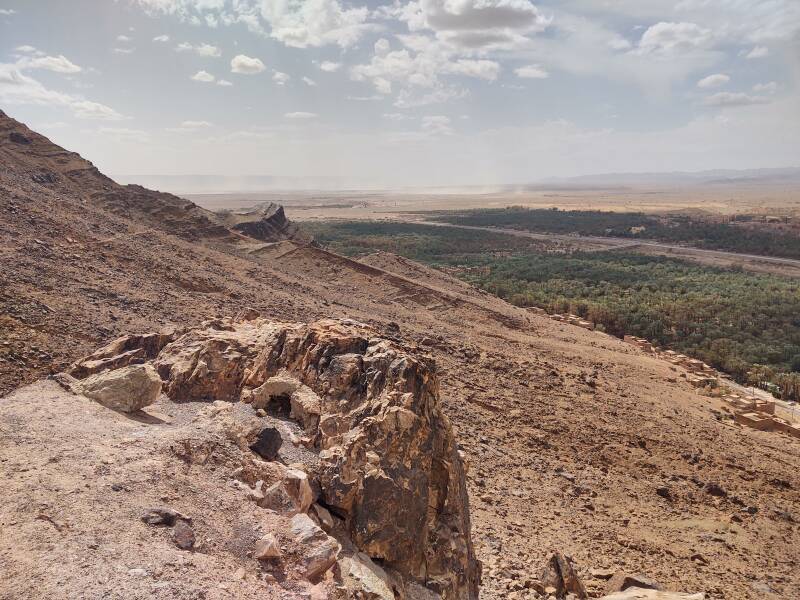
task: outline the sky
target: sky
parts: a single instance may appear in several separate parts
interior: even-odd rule
[[[110,176],[130,181],[138,175],[269,175],[312,181],[318,177],[334,178],[352,185],[414,186],[528,183],[547,178],[611,172],[653,172],[800,166],[800,0],[393,0],[0,0],[0,109],[88,159]]]

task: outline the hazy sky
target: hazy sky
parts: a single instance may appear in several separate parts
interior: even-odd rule
[[[519,183],[550,177],[606,172],[800,166],[800,0],[411,0],[382,1],[297,0],[0,0],[0,108],[67,147],[79,152],[112,176],[139,174],[188,174],[338,176],[397,185]]]

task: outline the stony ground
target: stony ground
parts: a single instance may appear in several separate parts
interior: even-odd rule
[[[327,316],[347,317],[370,323],[414,350],[430,354],[438,365],[443,401],[471,466],[468,478],[476,550],[485,564],[482,598],[527,598],[526,580],[535,578],[552,549],[573,555],[591,593],[599,594],[604,582],[589,570],[621,568],[645,573],[672,589],[708,592],[711,598],[790,598],[800,596],[800,475],[800,440],[736,428],[720,421],[720,402],[698,395],[666,364],[645,356],[616,339],[531,315],[437,273],[390,256],[369,257],[362,265],[317,249],[281,245],[252,255],[222,242],[193,241],[122,214],[111,214],[75,191],[63,192],[57,185],[32,183],[29,172],[0,171],[0,394],[58,370],[121,333],[149,331],[173,324],[193,324],[250,306],[269,318],[306,321]],[[5,506],[22,506],[40,481],[33,473],[61,455],[43,446],[35,456],[3,438],[2,491]],[[59,552],[59,530],[32,510],[4,511],[0,523],[2,552],[14,552],[6,532],[11,525],[44,533]],[[70,522],[70,485],[44,495],[50,516]],[[109,557],[72,547],[91,573]],[[55,568],[34,571],[50,587],[67,576]],[[111,545],[122,543],[102,523],[102,513],[91,527]],[[218,586],[199,576],[198,586],[216,598]],[[186,574],[197,574],[207,567],[198,556]],[[62,467],[82,459],[77,445]],[[97,496],[98,510],[115,495]],[[24,487],[8,484],[25,473]],[[6,406],[24,420],[26,411]],[[54,409],[47,418],[64,418]],[[0,403],[20,403],[11,396]]]

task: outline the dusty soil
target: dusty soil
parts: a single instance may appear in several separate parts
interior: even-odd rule
[[[389,323],[399,324],[398,342],[436,359],[445,407],[470,464],[468,479],[476,550],[484,564],[483,598],[505,598],[537,575],[549,552],[557,548],[574,557],[591,593],[598,594],[604,582],[589,575],[592,568],[618,568],[644,572],[672,589],[709,592],[712,598],[800,597],[800,442],[781,435],[746,430],[720,422],[720,401],[696,394],[671,367],[603,334],[560,324],[511,306],[429,269],[384,254],[359,263],[318,249],[290,244],[246,247],[236,240],[183,236],[134,211],[115,212],[83,192],[94,184],[90,178],[75,189],[58,183],[70,174],[48,165],[57,174],[56,183],[32,182],[30,168],[3,161],[0,179],[0,394],[52,373],[121,333],[150,331],[171,324],[193,324],[250,306],[270,318],[305,321],[328,316],[354,318],[389,332]],[[102,485],[113,484],[115,466],[105,475],[101,455],[118,462],[127,456],[123,440],[109,434],[96,451],[84,453],[74,438],[50,437],[60,421],[81,414],[75,405],[54,404],[49,383],[0,399],[3,414],[0,536],[3,561],[25,563],[24,544],[43,544],[54,560],[2,572],[0,597],[13,598],[17,579],[35,577],[45,591],[60,585],[119,593],[132,585],[128,570],[140,561],[114,551],[132,542],[143,556],[168,564],[172,559],[160,540],[144,535],[131,539],[101,508],[118,497]],[[234,564],[211,565],[204,556],[168,567],[208,597],[248,598],[249,586],[234,582],[223,591],[215,574],[232,569]],[[120,514],[158,492],[149,490],[143,469]],[[76,546],[40,513],[76,529],[95,550]],[[150,429],[122,422],[120,435],[146,438]],[[88,484],[88,496],[75,504],[74,491]],[[65,473],[63,481],[52,478],[54,470]],[[219,511],[240,510],[223,502]],[[199,498],[177,498],[192,505]]]

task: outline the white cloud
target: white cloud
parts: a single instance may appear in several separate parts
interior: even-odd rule
[[[451,135],[453,131],[450,118],[446,116],[436,115],[438,116],[426,116],[422,118],[421,126],[423,130],[428,132],[433,135]]]
[[[0,9],[0,16],[11,16],[17,13],[16,12],[16,11],[12,9]]]
[[[208,57],[221,57],[221,50],[216,46],[204,43],[196,45],[184,42],[175,47],[177,52],[193,52],[199,56]]]
[[[216,80],[215,76],[211,74],[204,70],[200,70],[191,77],[193,81],[205,83],[212,83]]]
[[[690,51],[708,45],[712,39],[712,33],[709,29],[703,28],[694,23],[659,22],[646,30],[642,35],[636,51],[643,54],[669,54]]]
[[[509,48],[522,45],[526,42],[526,34],[542,31],[550,24],[550,19],[543,16],[530,0],[414,0],[404,5],[396,5],[383,11],[390,15],[405,21],[411,31],[432,30],[440,41],[445,41],[451,45],[467,49]]]
[[[499,63],[489,60],[458,59],[450,63],[445,68],[445,72],[460,75],[492,81],[496,80],[501,69]]]
[[[778,86],[777,82],[771,81],[773,82],[755,84],[752,88],[754,92],[759,93],[773,94],[777,92]]]
[[[155,42],[160,42],[165,43],[170,41],[170,36],[165,34],[154,37],[153,40]]]
[[[145,131],[137,129],[103,127],[98,130],[101,134],[114,138],[119,141],[142,143],[146,143],[150,141],[150,135]]]
[[[403,113],[383,113],[382,117],[394,121],[402,121],[411,119],[410,116]]]
[[[49,89],[38,81],[24,74],[18,66],[13,64],[0,64],[0,105],[33,105],[65,108],[71,111],[75,117],[85,119],[108,120],[108,121],[125,119],[122,115],[110,107],[103,104],[87,100],[82,97]]]
[[[341,66],[341,63],[329,61],[324,61],[319,64],[319,68],[323,71],[328,72],[335,72],[339,70]]]
[[[266,68],[263,62],[259,59],[240,54],[234,57],[231,61],[231,72],[238,74],[244,74],[249,75],[263,72]]]
[[[133,48],[129,48],[115,47],[113,50],[114,53],[119,54],[131,54],[136,50]]]
[[[704,99],[704,104],[708,106],[719,107],[730,107],[745,106],[768,103],[769,99],[762,96],[754,96],[739,92],[719,92]]]
[[[118,35],[116,39],[118,42],[127,43],[132,41],[132,38],[126,35]]]
[[[535,64],[520,67],[514,70],[515,74],[520,78],[539,79],[544,79],[549,77],[549,73],[539,65]]]
[[[34,47],[30,45],[22,45],[15,48],[16,51],[25,54],[29,54],[44,55],[44,53],[38,50]]]
[[[193,129],[204,128],[212,127],[212,123],[205,121],[194,121],[188,120],[181,123],[180,127],[185,128]]]
[[[37,69],[50,71],[65,74],[74,74],[82,72],[82,68],[72,62],[62,55],[56,56],[49,56],[23,57],[17,62],[17,66],[22,69]],[[33,47],[24,47],[28,49]]]
[[[436,104],[444,103],[465,97],[467,94],[466,90],[457,87],[445,86],[440,86],[430,91],[421,91],[410,89],[401,90],[398,94],[394,104],[398,108],[404,109]]]
[[[310,112],[299,111],[297,112],[293,112],[285,113],[285,117],[289,119],[300,120],[307,120],[316,118],[318,116],[316,113]]]
[[[399,50],[392,50],[390,42],[383,37],[374,43],[374,53],[370,63],[353,66],[350,71],[351,80],[360,81],[370,81],[378,93],[386,95],[392,93],[394,84],[398,85],[403,96],[402,104],[406,106],[442,101],[446,98],[453,98],[459,95],[455,90],[448,90],[449,86],[442,81],[441,76],[456,75],[492,81],[496,79],[501,67],[495,61],[457,58],[457,51],[448,45],[425,36],[398,36],[407,47]],[[419,94],[418,89],[435,89],[436,93],[426,92]]]
[[[270,36],[289,46],[301,48],[322,46],[332,44],[345,48],[353,46],[365,32],[374,27],[366,22],[369,12],[367,7],[346,8],[337,0],[308,0],[289,2],[285,0],[263,0],[260,4],[260,15],[271,27]]]
[[[212,122],[204,121],[198,121],[188,120],[183,122],[177,127],[167,128],[166,131],[174,133],[192,133],[207,129],[213,126]]]
[[[272,79],[277,85],[282,86],[286,84],[292,78],[287,74],[276,70],[273,74]]]
[[[767,57],[769,54],[769,49],[765,46],[756,46],[746,54],[745,53],[745,58],[750,59],[757,59]]]
[[[347,96],[347,99],[360,102],[368,102],[384,100],[385,96],[378,94],[366,96]]]
[[[704,89],[709,89],[721,86],[726,84],[730,81],[730,77],[726,74],[719,73],[713,74],[703,78],[696,83],[697,87]]]
[[[223,79],[219,79],[216,83],[220,86],[227,87],[233,86],[233,83],[227,80]]]
[[[111,121],[121,120],[125,118],[113,109],[103,104],[86,100],[74,100],[70,106],[75,116],[82,119],[106,120]]]
[[[302,77],[302,81],[308,85],[313,87],[317,85],[315,81],[307,76],[303,76],[305,77]]]
[[[613,36],[607,43],[608,47],[614,50],[626,50],[631,49],[632,45],[630,41],[624,38],[617,36]]]

